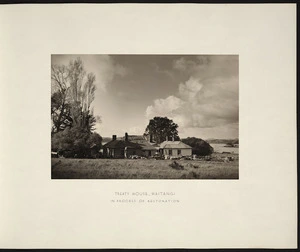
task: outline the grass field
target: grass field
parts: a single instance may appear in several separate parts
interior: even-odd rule
[[[234,158],[234,160],[226,163],[221,161],[214,160],[210,161],[198,160],[176,160],[179,164],[183,166],[183,170],[172,169],[169,165],[174,161],[170,160],[140,159],[78,159],[52,158],[51,173],[53,179],[239,179],[238,166],[238,155],[231,154]]]

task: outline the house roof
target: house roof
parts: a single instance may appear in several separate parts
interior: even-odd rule
[[[126,147],[129,148],[135,149],[150,150],[158,150],[159,148],[166,149],[164,148],[171,149],[192,149],[192,147],[180,141],[165,141],[163,142],[159,145],[152,143],[146,140],[143,136],[136,135],[127,136],[129,141],[125,141],[125,139],[123,136],[121,139],[113,140],[105,144],[104,147],[109,148],[114,148],[114,149],[118,148],[122,149]]]
[[[128,135],[128,140],[134,142],[136,141],[145,140],[144,136],[142,135]],[[121,136],[121,140],[125,140],[125,139],[124,135],[122,138]]]
[[[137,144],[129,141],[121,140],[113,140],[109,142],[104,145],[104,147],[109,148],[118,149],[118,148],[122,149],[126,147],[128,148],[137,149],[142,149],[140,148],[142,147]]]
[[[192,149],[192,147],[180,141],[165,141],[160,144],[160,148],[165,149],[163,148],[174,149]]]
[[[136,143],[139,144],[142,148],[144,150],[158,150],[159,148],[160,147],[154,144],[149,143],[147,140],[141,140],[138,142]]]
[[[159,148],[159,146],[153,143],[151,143],[145,139],[142,135],[128,135],[128,139],[130,142],[138,144],[142,149],[143,150],[158,150]],[[124,136],[123,139],[125,139]]]

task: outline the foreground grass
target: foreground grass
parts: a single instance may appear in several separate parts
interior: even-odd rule
[[[238,179],[238,160],[236,159],[233,161],[226,163],[218,161],[190,160],[184,160],[176,161],[180,164],[183,165],[184,169],[179,171],[168,166],[173,162],[171,160],[135,159],[137,160],[123,159],[76,159],[52,158],[52,165],[51,169],[52,179]]]

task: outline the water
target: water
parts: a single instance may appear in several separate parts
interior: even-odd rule
[[[236,154],[240,153],[239,152],[239,148],[237,147],[223,147],[227,144],[212,144],[214,143],[210,144],[214,149],[214,152],[220,153],[225,152],[232,152]]]

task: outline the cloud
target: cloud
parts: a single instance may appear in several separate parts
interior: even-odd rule
[[[173,62],[173,68],[179,72],[183,72],[201,80],[213,79],[219,77],[225,78],[238,75],[238,55],[213,55],[211,56],[198,56],[192,59],[186,57],[182,57],[178,59]]]
[[[149,119],[155,116],[166,116],[170,118],[184,130],[184,128],[209,128],[236,123],[238,122],[238,113],[239,109],[238,98],[238,70],[237,57],[219,56],[211,57],[205,56],[199,57],[194,60],[187,59],[183,57],[174,62],[173,67],[178,70],[188,73],[189,77],[186,81],[179,84],[177,94],[170,96],[165,99],[160,99],[154,100],[154,104],[147,107],[145,116]]]
[[[67,66],[69,64],[70,60],[74,60],[78,58],[78,57],[82,59],[86,72],[89,73],[91,72],[95,74],[96,78],[95,84],[100,92],[106,91],[108,87],[116,76],[124,76],[128,73],[128,69],[121,65],[115,62],[112,56],[106,55],[84,55],[86,54],[78,55],[53,55],[51,59],[53,65],[54,64],[63,65]]]
[[[109,84],[113,81],[114,77],[118,75],[121,76],[125,76],[128,72],[126,68],[123,66],[115,63],[112,57],[108,55],[101,55],[97,56],[97,71],[96,69],[97,75],[96,73],[97,80],[96,78],[97,85],[101,90],[105,92],[106,91]]]
[[[187,100],[192,99],[194,98],[203,87],[203,84],[200,83],[198,79],[196,79],[193,77],[192,77],[185,83],[181,83],[179,86],[179,92],[180,96]]]
[[[149,118],[150,118],[156,115],[157,116],[163,116],[167,114],[169,115],[173,113],[173,111],[175,111],[179,109],[183,106],[184,101],[181,100],[181,99],[174,96],[170,96],[165,99],[157,99],[154,101],[154,105],[151,105],[147,107],[146,112],[146,117]]]
[[[173,64],[174,69],[176,69],[182,71],[187,71],[191,73],[202,68],[204,68],[209,64],[211,60],[209,56],[198,56],[197,55],[196,60],[191,60],[184,57],[182,57],[174,61]]]

